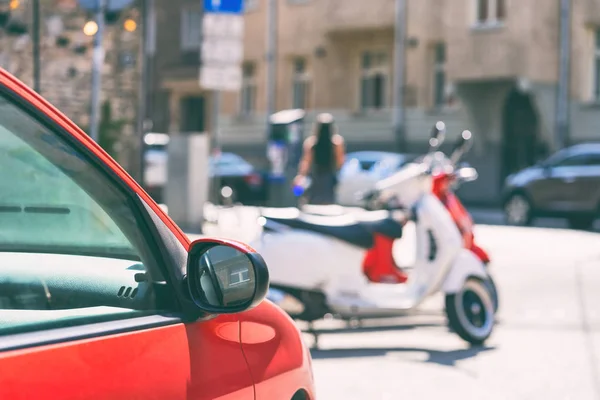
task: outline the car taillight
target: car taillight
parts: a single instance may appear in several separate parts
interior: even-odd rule
[[[262,180],[261,176],[257,174],[251,174],[246,176],[245,175],[245,180],[248,184],[256,186],[261,184]]]

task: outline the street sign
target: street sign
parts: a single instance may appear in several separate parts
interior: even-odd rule
[[[202,47],[202,59],[204,63],[209,64],[215,63],[220,64],[236,65],[241,63],[243,59],[243,45],[240,40],[230,39],[214,39],[205,41]]]
[[[244,22],[242,14],[245,0],[204,0],[203,33],[202,52],[202,65],[199,76],[200,84],[204,89],[219,91],[239,91],[242,83],[242,72],[241,63],[243,59],[243,42]]]
[[[203,22],[203,35],[205,38],[218,37],[224,37],[233,38],[241,40],[243,38],[244,26],[243,16],[232,14],[208,13],[204,15]]]
[[[121,10],[132,5],[135,0],[106,0],[106,10],[112,12]],[[98,8],[99,0],[78,0],[80,7],[88,11],[96,11]]]
[[[204,0],[204,13],[218,13],[241,14],[244,7],[244,0]]]
[[[211,90],[236,91],[240,89],[242,81],[242,68],[238,65],[229,65],[225,64],[221,65],[217,64],[209,64],[211,65],[206,65],[201,68],[200,76],[200,80],[203,88]]]

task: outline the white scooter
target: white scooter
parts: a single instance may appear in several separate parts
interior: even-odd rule
[[[446,208],[431,192],[431,175],[435,162],[437,150],[443,139],[445,128],[443,122],[438,122],[430,140],[430,153],[419,163],[410,164],[390,177],[378,182],[368,200],[387,204],[392,210],[370,211],[335,216],[309,215],[297,209],[261,209],[263,233],[252,245],[262,255],[269,265],[271,286],[269,298],[283,308],[294,318],[311,322],[330,314],[345,320],[410,315],[427,298],[441,291],[445,294],[445,308],[450,327],[463,339],[473,344],[482,344],[491,334],[495,323],[493,302],[485,282],[487,275],[484,265],[472,252],[464,248],[461,235]],[[400,238],[407,216],[415,223],[416,239],[415,263],[407,271],[406,279],[402,279],[403,273],[393,261],[391,241]],[[460,151],[468,144],[469,135],[463,135],[455,150]]]

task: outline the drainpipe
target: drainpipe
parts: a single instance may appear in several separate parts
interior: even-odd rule
[[[570,122],[569,113],[570,71],[571,19],[571,0],[560,0],[560,16],[559,51],[559,76],[557,90],[556,119],[555,133],[556,137],[556,149],[560,149],[568,145],[569,137]]]
[[[394,134],[398,151],[402,152],[406,150],[405,114],[404,103],[405,75],[405,55],[406,33],[406,0],[396,0],[395,24],[394,47],[394,80],[393,103],[393,120]]]

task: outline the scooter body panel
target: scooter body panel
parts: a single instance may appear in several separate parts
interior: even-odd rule
[[[487,279],[488,275],[484,264],[473,252],[468,249],[462,249],[454,261],[452,268],[444,282],[441,289],[447,294],[453,294],[459,292],[464,287],[464,283],[471,277],[479,278],[483,280]]]

